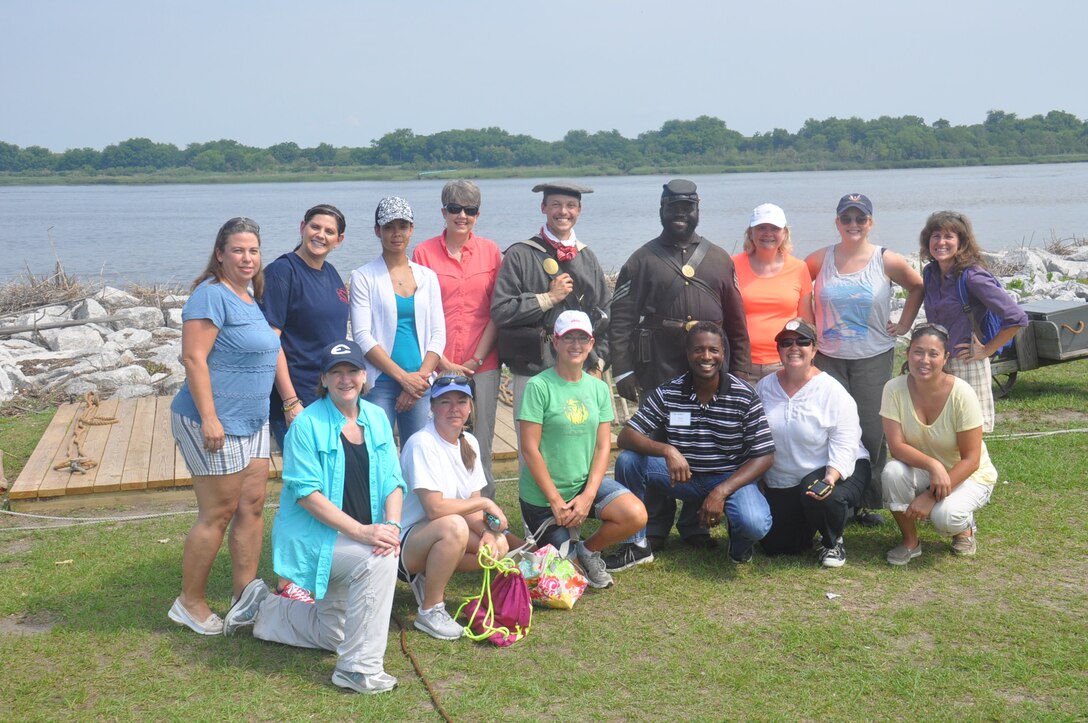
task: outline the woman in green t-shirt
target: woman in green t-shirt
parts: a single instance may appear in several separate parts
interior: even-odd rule
[[[614,417],[609,386],[600,379],[583,371],[583,365],[594,345],[592,325],[586,312],[567,310],[556,319],[552,343],[556,351],[556,365],[529,380],[518,417],[524,466],[519,482],[520,507],[528,531],[534,532],[551,518],[551,523],[537,542],[558,545],[569,538],[569,530],[580,527],[589,515],[602,520],[600,528],[589,538],[577,544],[577,555],[592,588],[605,588],[614,584],[601,556],[601,549],[631,537],[645,526],[647,517],[642,501],[606,474],[611,450],[611,423]]]

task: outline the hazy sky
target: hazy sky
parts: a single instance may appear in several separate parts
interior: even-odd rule
[[[447,129],[491,127],[556,141],[570,129],[617,130],[630,138],[670,120],[714,115],[745,135],[781,127],[795,133],[807,118],[919,115],[930,123],[942,117],[956,124],[981,122],[990,108],[1028,116],[1057,109],[1088,119],[1084,30],[1088,25],[1088,3],[1071,0],[923,0],[853,3],[704,0],[675,1],[614,0],[329,2],[196,0],[166,3],[144,0],[0,0],[0,141],[55,149],[104,146],[137,136],[179,145],[227,138],[262,147],[281,142],[362,146],[399,127],[425,134]]]

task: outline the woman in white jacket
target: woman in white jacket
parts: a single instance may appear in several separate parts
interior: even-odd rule
[[[397,197],[386,197],[379,202],[375,215],[375,234],[381,241],[382,253],[377,259],[355,270],[351,276],[350,313],[353,338],[365,353],[368,390],[365,399],[381,408],[397,431],[401,444],[428,423],[429,411],[426,403],[416,403],[428,393],[431,377],[438,364],[445,345],[445,324],[438,280],[433,271],[410,261],[407,252],[414,226],[411,208],[405,200]]]

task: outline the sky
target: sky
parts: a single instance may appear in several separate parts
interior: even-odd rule
[[[571,130],[618,131],[629,138],[659,128],[666,120],[714,116],[745,135],[782,128],[795,133],[807,119],[916,115],[931,123],[942,118],[956,125],[980,123],[992,108],[1026,117],[1058,109],[1088,119],[1083,32],[1088,25],[1088,4],[1077,0],[922,0],[849,4],[802,1],[489,0],[439,1],[204,0],[164,3],[141,0],[0,0],[0,141],[25,147],[98,148],[139,136],[179,146],[227,138],[260,148],[282,142],[361,147],[400,127],[422,135],[453,129],[494,127],[554,142]]]

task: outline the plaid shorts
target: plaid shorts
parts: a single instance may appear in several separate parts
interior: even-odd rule
[[[971,361],[965,362],[952,357],[945,366],[947,372],[966,381],[975,391],[981,405],[983,416],[983,433],[989,433],[993,431],[995,417],[994,398],[993,398],[990,362],[989,358],[979,361]]]
[[[218,452],[210,453],[204,448],[204,439],[200,422],[173,412],[171,412],[171,423],[173,435],[191,476],[222,476],[240,472],[248,466],[252,458],[270,458],[270,434],[267,420],[260,430],[249,436],[225,435],[223,446]]]

